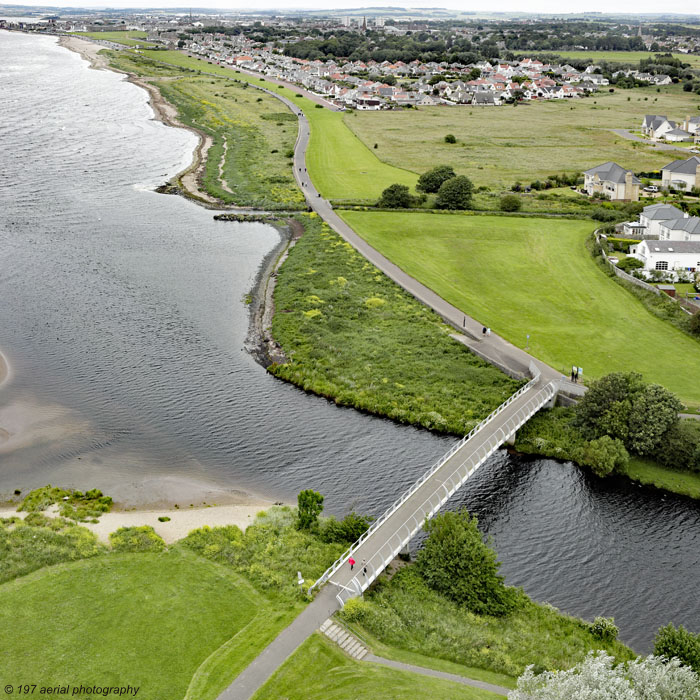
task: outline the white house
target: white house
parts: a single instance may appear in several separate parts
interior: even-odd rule
[[[663,137],[665,141],[670,142],[676,142],[693,141],[693,136],[689,133],[679,128],[675,128],[671,130],[664,133]]]
[[[630,246],[630,255],[644,263],[643,272],[647,274],[655,270],[670,273],[679,270],[694,272],[700,269],[700,241],[663,241],[645,240],[634,246]]]
[[[689,217],[687,214],[681,218],[670,220],[660,222],[660,240],[683,241],[700,241],[700,217]]]
[[[644,207],[639,216],[639,222],[645,229],[645,234],[650,237],[661,238],[661,233],[660,226],[663,222],[683,218],[683,212],[679,209],[671,205],[661,203]]]
[[[670,120],[664,115],[645,115],[642,124],[642,132],[648,137],[655,139],[663,138],[666,133],[671,131],[677,127],[677,123]]]
[[[690,191],[694,187],[700,187],[700,157],[693,156],[686,160],[677,160],[670,163],[662,168],[662,186],[669,187],[686,191]]]
[[[631,172],[612,162],[608,162],[584,172],[584,188],[590,196],[596,193],[601,193],[610,200],[625,201],[638,201],[639,197],[640,180]]]

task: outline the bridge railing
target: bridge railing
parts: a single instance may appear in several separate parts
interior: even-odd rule
[[[512,395],[469,432],[466,436],[459,441],[430,468],[424,473],[422,477],[401,495],[380,518],[373,522],[367,531],[330,567],[324,573],[310,588],[309,593],[314,588],[325,583],[370,536],[390,517],[439,469],[477,433],[491,422],[516,400],[535,385],[539,381],[541,374],[539,368],[531,361],[529,369],[532,379]]]
[[[361,594],[377,577],[402,548],[406,546],[427,519],[431,519],[440,508],[498,448],[538,411],[557,394],[557,383],[551,382],[541,389],[503,425],[451,472],[422,503],[412,510],[411,514],[397,527],[380,549],[367,559],[363,567],[367,572],[360,578],[359,573],[350,581],[350,585],[339,592],[337,596],[342,605],[347,599]],[[339,561],[341,566],[347,562],[347,557],[341,557]]]

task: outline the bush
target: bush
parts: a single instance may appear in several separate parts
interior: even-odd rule
[[[436,200],[436,207],[441,209],[462,210],[470,208],[472,195],[474,187],[470,179],[465,176],[458,176],[446,181],[440,186]]]
[[[340,616],[346,621],[350,623],[362,622],[368,613],[369,609],[369,605],[365,601],[360,598],[351,598],[345,603]]]
[[[665,435],[663,440],[653,453],[653,458],[662,465],[672,469],[700,472],[700,422],[691,419],[680,421],[669,429]]]
[[[700,336],[700,312],[694,314],[691,318],[689,322],[689,329],[692,334],[696,336]]]
[[[590,467],[597,476],[604,477],[616,472],[623,472],[629,462],[629,455],[622,442],[618,439],[605,436],[591,441],[581,450],[577,460],[581,464]]]
[[[172,519],[168,516],[159,516],[158,519],[159,522],[168,522]]]
[[[444,182],[457,176],[454,170],[450,165],[440,165],[424,173],[420,176],[416,185],[417,190],[427,193],[437,193]]]
[[[410,193],[408,187],[397,183],[389,186],[383,191],[381,196],[376,205],[384,208],[409,208],[413,202],[413,198]]]
[[[633,270],[640,269],[644,267],[644,263],[637,259],[632,257],[628,257],[617,262],[617,267],[622,270],[629,273]]]
[[[620,214],[614,210],[598,207],[591,212],[591,217],[596,220],[604,222],[610,222],[620,218]]]
[[[319,538],[324,542],[328,543],[335,542],[349,544],[355,542],[369,528],[372,518],[368,516],[359,515],[353,511],[349,514],[339,521],[332,517],[326,520],[321,524],[319,532]]]
[[[671,623],[659,629],[655,638],[654,649],[654,654],[668,659],[677,658],[681,663],[700,673],[700,636],[687,631],[682,625],[676,628]]]
[[[108,536],[113,550],[119,552],[157,552],[165,550],[165,541],[158,535],[157,535],[151,526],[133,526],[129,527],[122,527]]]
[[[429,536],[418,555],[416,565],[419,572],[431,588],[474,613],[497,616],[505,615],[516,608],[521,599],[521,591],[505,586],[503,577],[497,573],[500,566],[494,550],[484,543],[476,517],[471,517],[465,509],[457,513],[448,511],[438,515],[424,526]]]
[[[456,142],[456,137],[452,134],[446,134],[444,138],[444,142],[450,144],[455,144]]]
[[[614,618],[596,617],[590,625],[590,630],[594,637],[606,642],[611,642],[618,638],[619,629],[614,622]]]
[[[606,435],[621,440],[627,450],[642,455],[650,455],[663,439],[666,432],[678,422],[678,413],[683,407],[676,396],[658,384],[644,384],[641,374],[636,373],[612,373],[594,382],[575,408],[576,423],[587,439],[596,439]]]
[[[631,246],[637,245],[641,241],[633,239],[617,238],[613,236],[608,236],[607,242],[612,245],[615,250],[619,250],[623,252],[628,253]]]
[[[520,210],[522,204],[520,198],[514,195],[506,195],[501,197],[499,205],[500,210],[506,212],[514,212]]]

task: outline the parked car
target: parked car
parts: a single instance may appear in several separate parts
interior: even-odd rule
[[[700,150],[693,148],[694,149],[689,149],[690,152],[696,154],[700,153]]]
[[[654,193],[659,191],[659,189],[657,186],[651,185],[643,188],[645,192],[652,192]]]

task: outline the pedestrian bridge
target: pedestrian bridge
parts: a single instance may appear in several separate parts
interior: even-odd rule
[[[313,584],[312,589],[328,582],[338,588],[336,598],[341,607],[350,598],[361,595],[420,530],[426,520],[432,518],[452,495],[461,487],[498,448],[513,437],[518,429],[542,408],[553,406],[558,392],[559,380],[548,381],[544,379],[538,367],[532,362],[529,369],[532,379],[502,404],[451,449],[410,488]],[[357,563],[351,573],[348,562],[351,556]]]

